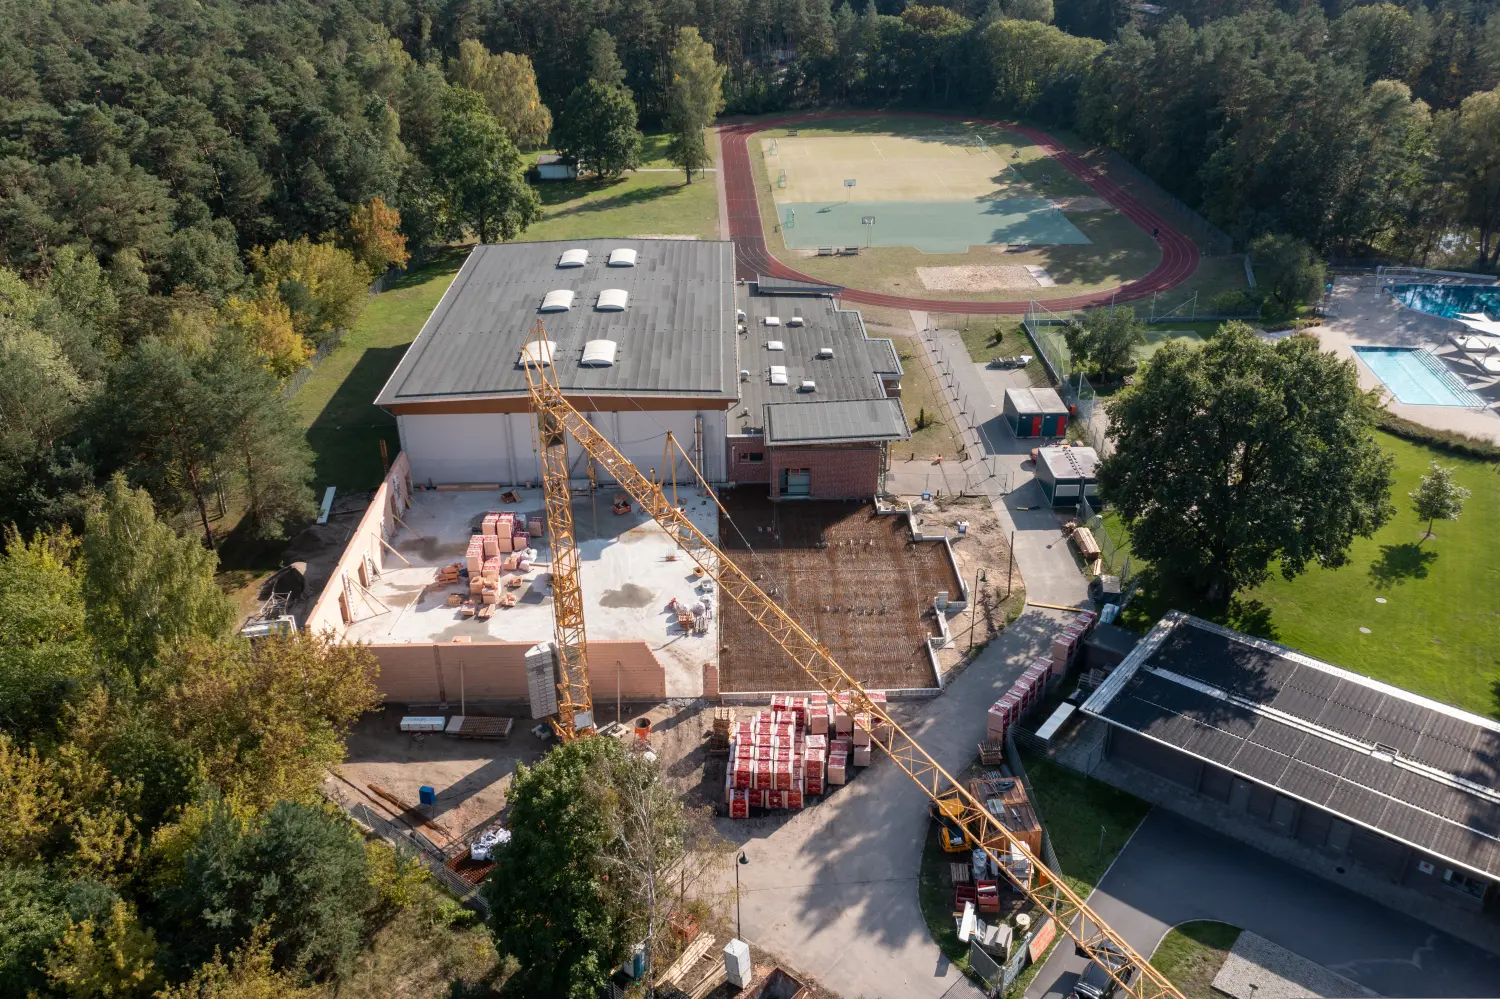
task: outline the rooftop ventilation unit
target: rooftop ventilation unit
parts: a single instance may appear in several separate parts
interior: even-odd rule
[[[634,267],[637,260],[637,250],[630,248],[616,248],[611,252],[606,265],[612,267]]]
[[[831,359],[835,356],[833,348],[829,346],[825,346],[818,348],[817,357],[821,359]]]
[[[800,327],[804,326],[804,320],[799,308],[794,313],[793,317],[789,318],[785,324],[789,327]]]
[[[533,340],[525,343],[521,350],[517,365],[527,367],[543,367],[551,364],[556,347],[556,343],[550,340],[541,342]]]
[[[581,248],[570,248],[562,253],[557,266],[561,268],[575,268],[584,266],[587,262],[589,254],[587,249]]]
[[[777,340],[769,340],[767,343],[767,349],[771,351],[782,351],[785,349],[783,341]]]
[[[777,327],[781,326],[781,321],[779,317],[773,316],[768,316],[763,319],[764,325],[768,327]]]
[[[805,380],[801,382],[799,391],[811,393],[816,391],[816,384],[814,380]]]
[[[748,382],[751,374],[750,369],[740,369],[740,382]]]
[[[606,289],[600,292],[596,306],[597,311],[624,311],[626,307],[628,298],[628,292],[621,289]]]
[[[785,366],[770,366],[770,383],[773,385],[784,385],[788,384],[787,370]]]
[[[570,289],[559,289],[550,291],[546,294],[540,308],[541,312],[546,313],[565,312],[570,309],[575,297],[575,292]]]
[[[617,347],[617,342],[607,339],[589,340],[585,345],[580,362],[581,367],[608,367],[614,364]]]

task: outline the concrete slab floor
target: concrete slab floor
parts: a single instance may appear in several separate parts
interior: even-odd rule
[[[412,566],[388,554],[384,571],[369,589],[390,611],[363,599],[356,601],[362,618],[346,628],[345,638],[378,644],[450,642],[457,635],[477,641],[540,642],[554,637],[553,606],[549,588],[551,551],[547,537],[531,538],[540,562],[521,577],[518,605],[497,609],[490,621],[465,620],[445,601],[450,592],[465,592],[464,587],[430,587],[436,567],[461,560],[486,510],[509,510],[525,516],[545,516],[541,490],[520,490],[520,504],[501,504],[497,493],[487,490],[418,491],[391,544]],[[702,636],[682,633],[666,607],[673,597],[686,601],[697,597],[691,563],[662,528],[642,512],[616,516],[611,509],[613,490],[606,487],[591,497],[576,498],[573,505],[587,633],[594,640],[644,640],[667,671],[667,694],[671,697],[698,697],[702,691],[702,663],[719,659],[716,629]],[[696,527],[717,541],[718,513],[711,501],[685,489],[678,496]]]

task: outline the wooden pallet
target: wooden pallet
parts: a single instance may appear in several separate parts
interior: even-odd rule
[[[971,864],[963,863],[950,863],[950,876],[951,880],[955,885],[962,884],[967,884],[971,879],[971,875],[972,871]]]
[[[1002,765],[1005,761],[1004,745],[1003,741],[995,740],[978,744],[978,753],[981,763],[986,766],[993,766]]]

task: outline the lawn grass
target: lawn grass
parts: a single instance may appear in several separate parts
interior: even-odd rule
[[[1500,514],[1500,463],[1455,457],[1379,432],[1376,439],[1396,460],[1391,497],[1397,512],[1373,538],[1354,540],[1347,565],[1336,569],[1313,567],[1289,582],[1276,575],[1258,588],[1239,594],[1227,609],[1197,607],[1190,598],[1170,593],[1151,573],[1123,617],[1124,625],[1144,632],[1171,607],[1205,615],[1343,667],[1481,715],[1500,718],[1500,645],[1495,636],[1500,617],[1500,560],[1494,558],[1493,526]],[[1472,491],[1458,522],[1438,522],[1431,540],[1422,537],[1426,524],[1417,520],[1407,496],[1434,459],[1454,469],[1454,480]]]
[[[949,863],[964,863],[970,860],[970,853],[947,853],[939,843],[935,824],[929,823],[924,836],[918,887],[919,905],[930,932],[945,957],[966,974],[970,973],[968,946],[958,940],[957,930],[953,916],[954,890],[950,877]]]
[[[654,235],[677,235],[716,239],[718,230],[717,186],[712,174],[699,176],[689,185],[679,172],[631,173],[616,181],[601,182],[590,179],[537,185],[543,201],[543,218],[520,235],[517,241],[531,241]]]
[[[389,459],[394,459],[400,448],[394,417],[373,405],[375,397],[450,284],[467,253],[467,248],[451,248],[438,252],[373,298],[338,348],[321,363],[288,403],[291,410],[307,429],[307,437],[316,455],[314,488],[319,497],[329,484],[346,491],[374,489],[383,474],[378,441],[386,439]]]
[[[948,422],[948,412],[943,403],[942,386],[923,353],[920,343],[913,337],[892,336],[903,370],[901,404],[912,433],[909,440],[891,442],[892,460],[931,458],[941,455],[947,460],[955,460],[962,445],[959,430]],[[917,430],[919,419],[925,413],[928,426]]]
[[[1151,965],[1176,986],[1186,999],[1223,999],[1212,987],[1212,983],[1242,931],[1237,927],[1217,921],[1202,920],[1182,924],[1169,931],[1151,957]]]

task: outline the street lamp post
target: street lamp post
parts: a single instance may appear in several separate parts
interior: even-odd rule
[[[736,920],[737,938],[743,940],[742,929],[740,898],[740,890],[739,867],[749,864],[747,856],[742,850],[738,856],[735,868],[736,886]]]

